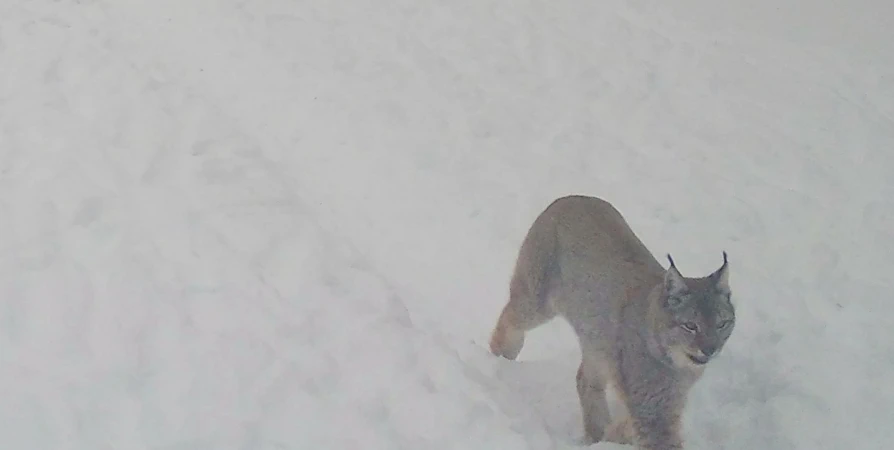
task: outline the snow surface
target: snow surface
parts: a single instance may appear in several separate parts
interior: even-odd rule
[[[490,356],[486,341],[504,300],[517,248],[532,219],[554,198],[571,193],[600,195],[616,204],[657,256],[671,251],[684,274],[706,274],[729,251],[739,324],[727,347],[692,393],[683,430],[690,449],[882,449],[894,442],[894,261],[894,3],[889,1],[527,0],[331,0],[314,2],[213,0],[91,1],[4,0],[0,5],[0,449],[61,450],[486,449],[573,449],[582,434],[573,380],[579,351],[567,325],[557,320],[531,334],[518,362]]]

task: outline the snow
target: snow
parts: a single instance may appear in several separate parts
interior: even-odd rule
[[[579,351],[567,325],[557,320],[531,333],[518,362],[498,359],[487,352],[487,338],[505,299],[515,253],[531,221],[552,199],[572,192],[602,196],[617,205],[656,255],[671,252],[684,274],[708,273],[728,251],[739,321],[729,344],[693,391],[685,418],[687,449],[879,449],[894,439],[894,307],[891,300],[894,244],[894,53],[890,38],[891,2],[654,1],[342,0],[315,2],[209,0],[99,1],[6,0],[0,7],[0,448],[220,450],[327,449],[574,449],[582,433],[573,380]],[[596,443],[601,450],[630,448]]]

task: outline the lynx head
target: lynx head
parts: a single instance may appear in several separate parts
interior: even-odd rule
[[[683,367],[703,366],[721,350],[729,337],[735,325],[735,311],[730,299],[730,293],[727,254],[723,251],[723,265],[711,274],[702,278],[689,278],[682,276],[676,267],[672,258],[668,255],[670,265],[665,274],[659,300],[660,304],[657,327],[659,343],[676,366]]]

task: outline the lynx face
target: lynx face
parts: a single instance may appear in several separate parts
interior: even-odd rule
[[[663,312],[662,329],[659,333],[660,340],[676,365],[690,365],[701,366],[707,363],[718,354],[730,336],[735,325],[735,309],[730,300],[731,294],[728,283],[728,267],[725,253],[723,267],[705,278],[685,278],[680,275],[672,261],[665,278],[665,292],[661,299]]]

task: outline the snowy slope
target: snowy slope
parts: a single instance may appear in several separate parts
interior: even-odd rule
[[[573,381],[578,349],[565,324],[557,321],[533,332],[518,362],[499,360],[486,351],[487,336],[503,303],[517,247],[533,217],[553,198],[570,193],[598,194],[615,203],[657,255],[671,252],[684,274],[707,273],[729,251],[738,310],[738,326],[726,349],[693,392],[685,422],[690,449],[880,449],[894,440],[894,304],[891,299],[894,243],[894,51],[890,36],[894,6],[883,0],[848,2],[554,0],[337,0],[313,2],[211,0],[89,1],[6,0],[0,4],[0,448],[48,449],[577,449],[581,423]]]

